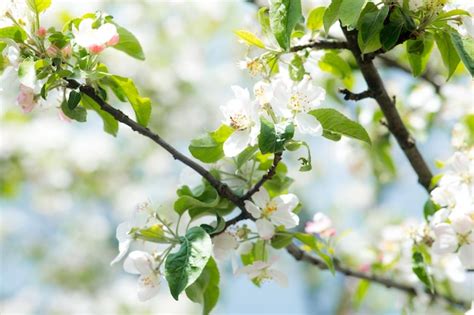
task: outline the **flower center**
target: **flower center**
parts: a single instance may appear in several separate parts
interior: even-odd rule
[[[156,282],[154,281],[155,279],[155,275],[153,273],[148,276],[144,277],[141,277],[140,280],[145,287],[155,288],[156,286]]]
[[[252,76],[255,76],[263,72],[263,65],[258,59],[254,59],[247,62],[246,66],[249,72]]]
[[[266,217],[270,216],[271,214],[277,210],[277,206],[274,201],[270,201],[265,207],[263,210],[263,215]]]
[[[293,94],[292,94],[289,101],[288,106],[288,108],[295,112],[306,112],[311,108],[309,107],[310,103],[308,97],[297,92]]]
[[[235,113],[229,117],[230,121],[230,125],[233,129],[242,131],[247,129],[251,126],[251,122],[248,116],[242,113]]]

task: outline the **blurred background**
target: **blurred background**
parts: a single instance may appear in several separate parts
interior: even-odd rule
[[[125,274],[120,264],[110,267],[110,262],[118,252],[115,231],[117,224],[129,218],[137,204],[147,200],[162,206],[163,211],[170,211],[177,186],[187,179],[182,166],[148,140],[122,126],[116,138],[103,132],[101,119],[91,113],[86,124],[63,122],[53,105],[44,105],[25,115],[15,103],[16,91],[6,90],[0,94],[0,234],[1,250],[0,273],[0,314],[198,314],[201,307],[182,296],[178,303],[172,299],[165,284],[158,296],[147,302],[139,302],[136,296],[136,276]],[[112,72],[133,78],[143,95],[153,99],[152,128],[184,153],[191,138],[219,126],[222,118],[218,107],[232,96],[230,86],[236,83],[251,89],[255,79],[236,66],[247,54],[247,48],[238,42],[232,31],[238,29],[256,29],[256,5],[242,1],[127,1],[111,0],[83,1],[53,0],[53,4],[43,17],[43,25],[59,27],[72,17],[99,10],[107,12],[139,38],[147,57],[145,62],[136,61],[110,48],[101,56]],[[365,125],[375,142],[372,148],[348,139],[337,143],[322,139],[309,139],[312,149],[314,171],[297,173],[297,155],[287,154],[291,177],[298,179],[290,190],[298,194],[304,203],[303,222],[319,210],[331,217],[338,231],[338,255],[355,268],[371,262],[381,249],[398,252],[403,249],[386,247],[398,235],[394,224],[422,222],[426,192],[416,183],[416,177],[402,153],[379,123],[375,104],[371,100],[358,103],[342,102],[335,92],[343,84],[315,67],[312,71],[317,83],[327,87],[329,95],[324,107],[337,107]],[[369,286],[365,300],[358,302],[354,297],[361,290],[357,280],[337,276],[297,263],[282,250],[279,263],[290,279],[289,288],[280,288],[273,283],[266,283],[259,289],[244,277],[233,277],[230,264],[222,264],[221,295],[215,314],[401,314],[407,301],[405,294],[376,285]],[[452,128],[472,107],[473,92],[470,77],[461,71],[448,85],[438,78],[439,55],[431,61],[433,78],[444,85],[439,95],[432,84],[415,80],[401,70],[380,67],[391,93],[397,95],[400,108],[430,165],[435,170],[435,161],[448,158],[452,152],[450,138]],[[448,276],[456,295],[473,300],[474,280],[459,268],[459,263],[451,261]],[[356,92],[364,90],[363,81],[354,71],[353,88]],[[415,309],[410,312],[417,314],[445,314],[437,309]],[[328,1],[304,1],[305,10],[324,4]],[[408,267],[406,281],[412,281]]]

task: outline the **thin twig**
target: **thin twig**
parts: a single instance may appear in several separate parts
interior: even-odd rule
[[[309,48],[318,50],[335,49],[348,49],[348,47],[347,43],[343,41],[327,40],[315,40],[313,41],[312,41],[307,44],[295,46],[291,47],[290,52],[295,52]]]
[[[282,158],[282,153],[280,152],[274,154],[274,157],[272,165],[268,170],[266,174],[264,174],[260,180],[242,197],[241,198],[242,201],[248,200],[262,187],[265,182],[269,180],[275,175],[277,167]]]
[[[373,92],[371,90],[367,90],[363,92],[359,93],[354,93],[347,89],[340,89],[339,92],[344,95],[344,100],[350,100],[357,101],[362,100],[368,98],[374,98]]]

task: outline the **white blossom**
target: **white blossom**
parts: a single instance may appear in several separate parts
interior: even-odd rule
[[[132,251],[128,256],[124,262],[123,267],[126,272],[133,274],[139,274],[140,276],[138,280],[138,290],[137,294],[140,301],[144,301],[148,300],[153,297],[158,293],[161,279],[159,275],[159,271],[155,271],[155,260],[149,253],[141,251]]]
[[[74,39],[77,44],[82,47],[88,49],[90,53],[94,54],[98,54],[102,52],[106,47],[116,45],[119,41],[119,36],[115,25],[111,23],[105,23],[97,28],[93,28],[94,19],[90,18],[87,18],[82,20],[77,29],[74,27],[73,29]]]
[[[237,270],[235,274],[237,275],[246,274],[250,280],[255,280],[259,282],[266,280],[273,280],[279,285],[283,287],[288,287],[288,281],[287,276],[283,273],[277,270],[272,268],[272,262],[256,261],[253,264],[242,267]]]
[[[336,230],[332,227],[332,223],[331,219],[324,214],[320,212],[318,212],[313,216],[313,220],[306,223],[305,230],[306,232],[311,234],[313,233],[320,234],[324,236],[329,236],[334,234]]]
[[[230,257],[233,252],[238,249],[239,245],[238,238],[237,240],[236,236],[228,232],[224,232],[212,238],[213,248],[214,257],[219,260],[224,260]]]

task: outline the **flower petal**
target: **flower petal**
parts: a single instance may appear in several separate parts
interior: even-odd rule
[[[131,239],[127,239],[127,240],[120,242],[119,243],[119,253],[110,264],[112,265],[118,262],[125,256],[129,249],[130,245],[132,241]]]
[[[265,208],[270,201],[270,197],[266,189],[262,187],[254,194],[253,194],[252,198],[256,205],[262,209]]]
[[[236,156],[244,150],[248,145],[251,139],[250,138],[250,134],[249,130],[237,130],[226,140],[223,146],[224,154],[228,157],[232,157]]]
[[[259,235],[263,240],[267,240],[271,239],[274,234],[274,230],[275,230],[274,226],[271,222],[266,219],[260,219],[256,221],[256,223],[257,231]]]
[[[299,200],[297,196],[293,194],[284,194],[286,195],[281,195],[273,199],[276,203],[278,209],[285,209],[290,212],[294,210],[298,204]]]
[[[284,273],[274,269],[269,269],[267,272],[270,277],[280,286],[285,288],[288,287],[288,278]]]
[[[466,244],[461,247],[458,253],[459,258],[461,262],[466,269],[474,269],[474,243],[472,244]]]
[[[244,200],[245,209],[256,219],[260,218],[261,216],[261,209],[258,207],[252,202],[248,200],[246,200],[245,202]]]
[[[146,276],[142,276],[139,278],[137,295],[139,300],[141,301],[145,301],[150,299],[156,295],[159,291],[160,285],[160,278],[153,273]]]
[[[124,270],[129,273],[136,274],[138,273],[144,276],[150,275],[153,271],[153,263],[154,259],[149,253],[141,251],[132,251],[128,256],[124,263]]]
[[[318,136],[322,135],[322,127],[319,121],[313,116],[309,114],[305,113],[299,113],[295,115],[295,120],[296,126],[299,132],[303,134],[309,134],[312,136]]]
[[[298,225],[299,223],[299,217],[294,213],[283,208],[284,209],[278,209],[274,212],[271,214],[270,219],[273,224],[277,226],[282,225],[286,227],[284,228],[292,228]]]

